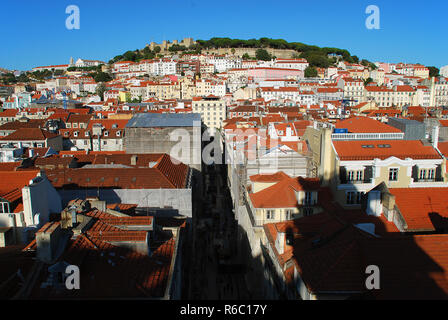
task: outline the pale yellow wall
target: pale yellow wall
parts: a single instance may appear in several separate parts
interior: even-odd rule
[[[277,183],[275,182],[268,183],[258,182],[254,182],[253,185],[253,192],[255,193],[267,188]]]

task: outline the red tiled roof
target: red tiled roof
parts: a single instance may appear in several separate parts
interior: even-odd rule
[[[37,176],[40,171],[36,170],[30,170],[26,171],[0,171],[0,196],[7,194],[16,189],[21,189],[29,184],[29,181],[33,179]]]
[[[349,132],[354,133],[402,133],[402,131],[394,127],[388,125],[376,120],[372,119],[368,117],[354,117],[347,119],[338,121],[335,123],[336,128],[341,128],[348,129]]]
[[[340,160],[372,160],[376,158],[383,160],[393,156],[402,159],[408,158],[417,159],[439,159],[441,158],[437,151],[431,146],[424,146],[422,142],[418,140],[358,140],[350,141],[334,140],[333,143]],[[377,147],[382,145],[387,145],[391,147]],[[362,147],[364,146],[374,146],[372,147]]]
[[[15,117],[17,115],[18,111],[17,109],[7,109],[1,112],[0,113],[0,118],[3,117]]]
[[[368,265],[376,265],[380,267],[381,273],[381,285],[380,290],[375,290],[374,297],[381,299],[422,299],[447,298],[448,292],[448,258],[446,254],[448,245],[448,235],[399,236],[376,238],[352,226],[332,218],[324,213],[287,222],[263,225],[271,247],[280,265],[284,267],[287,260],[292,260],[308,290],[313,293],[321,293],[330,292],[334,294],[367,293],[365,286],[365,270]],[[280,255],[275,246],[278,231],[293,234],[293,246],[285,244],[285,252]],[[415,290],[416,286],[422,290]]]
[[[250,180],[253,182],[259,182],[264,183],[277,182],[281,181],[281,180],[290,178],[289,176],[282,171],[280,171],[273,174],[259,174],[251,176],[250,175]]]
[[[31,120],[24,121],[20,121],[18,120],[11,122],[6,123],[0,126],[0,131],[4,130],[8,130],[13,131],[23,128],[42,128],[44,125],[46,121],[45,119],[29,119]]]
[[[21,161],[17,161],[19,162],[0,162],[0,171],[14,171],[21,165]]]
[[[448,197],[448,188],[389,188],[389,192],[395,196],[395,202],[399,209],[399,210],[407,225],[407,230],[418,231],[433,231],[437,229],[439,223],[443,223],[444,219],[448,219],[448,205],[447,201]],[[447,222],[445,226],[448,226]]]
[[[127,189],[156,189],[161,188],[168,189],[185,188],[189,169],[186,165],[181,163],[177,165],[173,164],[169,158],[162,157],[162,160],[153,168],[83,168],[75,169],[62,169],[48,170],[47,173],[48,178],[52,183],[54,187],[61,188],[81,187],[86,188],[102,187],[106,188],[111,187]]]
[[[317,191],[320,187],[319,179],[298,177],[299,178],[286,178],[275,184],[258,192],[249,194],[252,203],[255,208],[294,208],[298,206],[298,201],[296,197],[296,191]]]
[[[48,139],[53,138],[58,136],[58,134],[52,133],[48,131],[38,128],[21,128],[6,136],[2,137],[0,137],[0,140],[5,141],[44,141]]]

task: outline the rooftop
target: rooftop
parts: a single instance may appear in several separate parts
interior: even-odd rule
[[[134,115],[129,121],[126,126],[126,128],[138,128],[161,127],[201,127],[201,115],[196,113],[178,114],[180,113],[162,113],[164,114],[156,113],[140,113]]]
[[[403,160],[407,158],[418,159],[441,159],[441,157],[435,149],[431,145],[427,146],[423,144],[420,140],[360,140],[350,141],[334,140],[333,144],[340,160],[372,160],[376,158],[383,160],[391,157],[395,157]]]

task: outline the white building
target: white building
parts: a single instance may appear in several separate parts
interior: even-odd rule
[[[80,58],[76,61],[75,66],[78,67],[91,67],[98,66],[103,64],[107,64],[105,62],[97,60],[92,60],[82,59]]]
[[[439,74],[440,72],[440,75],[444,77],[448,77],[448,65],[446,66],[445,66],[441,68]]]

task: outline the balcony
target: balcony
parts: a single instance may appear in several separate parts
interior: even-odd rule
[[[404,139],[404,133],[333,133],[332,135],[332,139],[335,140],[400,140]]]

